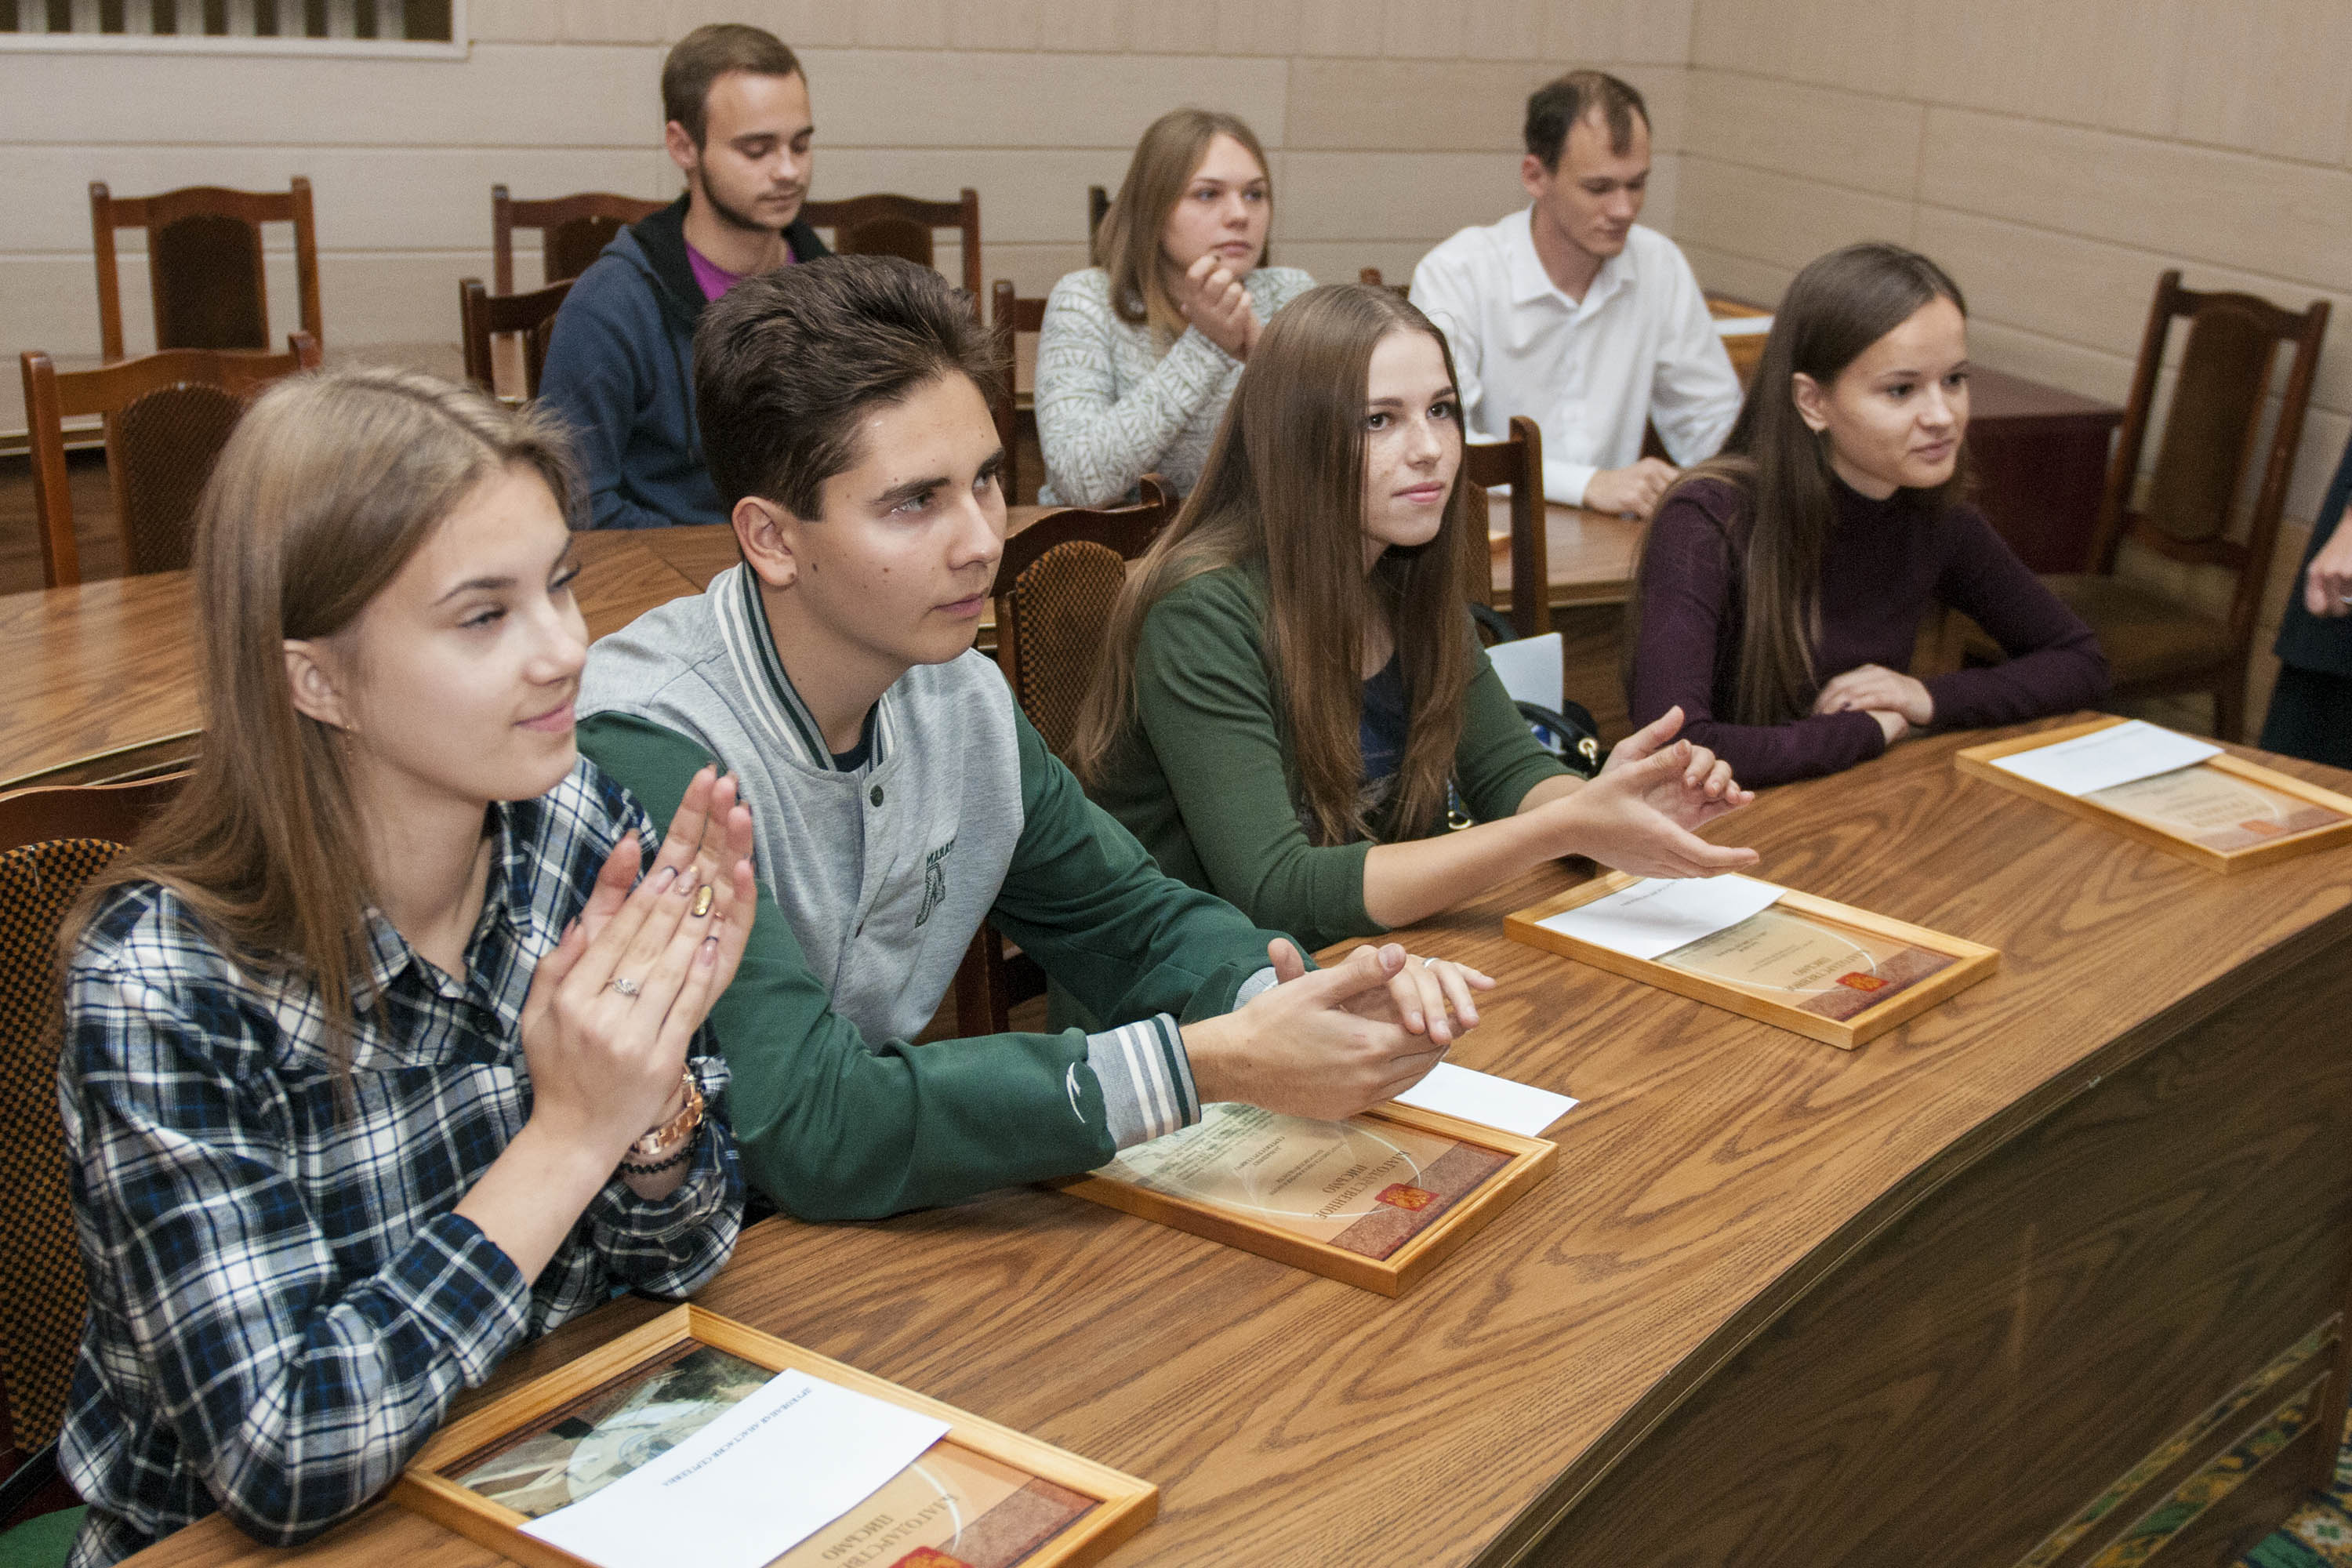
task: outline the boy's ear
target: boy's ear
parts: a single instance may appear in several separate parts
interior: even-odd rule
[[[766,586],[781,589],[792,586],[798,577],[799,521],[776,502],[756,496],[746,496],[737,502],[730,517],[745,562]]]

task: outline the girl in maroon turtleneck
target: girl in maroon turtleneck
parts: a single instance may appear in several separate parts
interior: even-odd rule
[[[2091,630],[2031,574],[1974,509],[1959,500],[1968,408],[1965,306],[1956,284],[1930,259],[1893,246],[1867,243],[1821,257],[1797,276],[1778,310],[1759,373],[1722,456],[1690,470],[1662,500],[1645,542],[1629,628],[1628,707],[1637,726],[1681,704],[1686,737],[1728,761],[1743,784],[1759,786],[1834,772],[1874,756],[1916,730],[2002,724],[2097,704],[2108,689],[2107,668]],[[2007,664],[1917,679],[1906,671],[1922,616],[1938,601],[1969,616],[2008,651]]]

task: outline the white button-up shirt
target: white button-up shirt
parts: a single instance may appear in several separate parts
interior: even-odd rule
[[[1640,457],[1646,423],[1653,423],[1675,462],[1685,466],[1716,454],[1738,415],[1742,394],[1693,270],[1670,238],[1637,224],[1623,250],[1602,264],[1580,302],[1553,285],[1533,246],[1530,207],[1490,226],[1464,228],[1427,254],[1415,271],[1409,298],[1448,335],[1469,436],[1479,440],[1507,439],[1510,416],[1531,416],[1542,429],[1546,495],[1553,501],[1581,505],[1587,484],[1598,470],[1629,466]]]

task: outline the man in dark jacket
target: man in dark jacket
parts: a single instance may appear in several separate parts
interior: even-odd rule
[[[737,24],[698,27],[670,50],[662,74],[667,149],[686,177],[687,192],[669,206],[621,232],[575,283],[556,320],[539,395],[572,428],[589,482],[594,528],[637,528],[728,521],[728,510],[706,473],[693,404],[692,335],[703,308],[743,277],[824,255],[826,247],[799,215],[810,184],[813,125],[806,79],[792,49],[762,29]]]

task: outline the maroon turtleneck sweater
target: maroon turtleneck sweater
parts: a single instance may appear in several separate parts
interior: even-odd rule
[[[1928,678],[1937,730],[1991,726],[2097,705],[2108,689],[2107,666],[2091,629],[2033,576],[1973,507],[1959,506],[1927,514],[1903,492],[1877,502],[1832,479],[1839,514],[1823,552],[1814,668],[1822,682],[1865,663],[1907,673],[1920,623],[1936,601],[1966,613],[2011,655],[2006,664]],[[1886,748],[1879,723],[1864,711],[1810,716],[1780,725],[1740,725],[1717,717],[1730,710],[1743,616],[1738,577],[1744,571],[1750,517],[1747,496],[1727,483],[1703,481],[1682,489],[1659,510],[1645,541],[1639,631],[1629,689],[1632,721],[1643,725],[1680,703],[1686,718],[1683,734],[1729,761],[1741,784],[1760,786],[1832,773],[1878,755]]]

